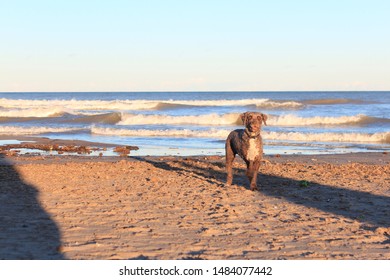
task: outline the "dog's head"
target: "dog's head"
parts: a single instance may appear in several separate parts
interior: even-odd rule
[[[242,114],[241,113],[240,117],[244,125],[250,134],[256,134],[260,133],[262,123],[264,123],[264,125],[266,125],[267,115],[263,114],[264,113],[252,112],[247,112]]]

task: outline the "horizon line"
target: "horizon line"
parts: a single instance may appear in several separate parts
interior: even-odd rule
[[[155,93],[157,92],[166,93],[222,93],[227,92],[225,93],[244,92],[280,92],[278,93],[285,92],[390,92],[390,88],[389,90],[212,90],[208,91],[204,90],[157,90],[154,91],[150,90],[146,90],[114,91],[105,90],[99,91],[41,91],[0,91],[0,95],[2,93]]]

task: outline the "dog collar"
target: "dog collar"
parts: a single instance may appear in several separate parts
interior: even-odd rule
[[[260,133],[260,131],[256,133],[252,133],[247,129],[245,129],[245,134],[250,138],[255,138],[259,137]]]

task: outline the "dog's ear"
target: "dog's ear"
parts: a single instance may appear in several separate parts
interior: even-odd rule
[[[268,116],[262,113],[259,113],[261,114],[257,116],[257,117],[260,122],[260,125],[263,121],[264,125],[268,125],[266,123],[267,117]]]
[[[266,114],[261,114],[262,118],[262,120],[264,123],[264,125],[268,125],[267,124],[266,122],[268,118]]]
[[[247,122],[247,113],[242,113],[240,116],[241,119],[244,126],[246,126]]]

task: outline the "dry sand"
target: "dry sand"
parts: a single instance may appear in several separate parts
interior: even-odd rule
[[[390,259],[390,155],[383,153],[343,155],[267,157],[268,162],[261,166],[259,178],[260,190],[256,192],[249,191],[243,162],[236,158],[234,186],[229,187],[224,186],[225,178],[224,162],[222,157],[159,158],[147,157],[140,158],[56,156],[36,156],[0,157],[0,259]]]

